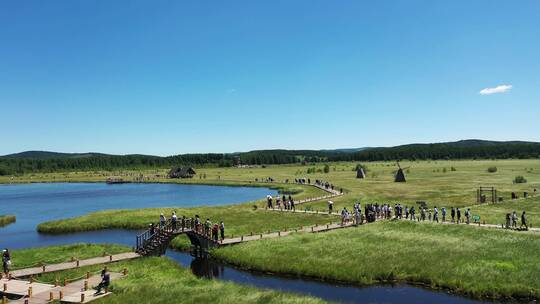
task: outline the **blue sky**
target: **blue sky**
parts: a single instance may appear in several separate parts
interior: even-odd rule
[[[271,148],[312,149],[395,145],[416,142],[438,142],[470,138],[540,141],[540,1],[431,1],[252,1],[67,1],[13,1],[0,3],[0,154],[31,150],[74,152],[93,151],[120,154],[137,153],[163,155],[193,152],[229,152]]]

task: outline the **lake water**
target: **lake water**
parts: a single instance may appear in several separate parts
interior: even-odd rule
[[[90,243],[115,243],[130,246],[134,245],[136,231],[117,230],[95,231],[57,235],[45,235],[36,232],[36,226],[44,221],[76,216],[99,210],[158,207],[187,207],[207,205],[222,205],[259,199],[277,192],[264,188],[207,186],[195,185],[159,184],[119,184],[111,185],[96,183],[44,183],[40,184],[0,185],[0,214],[12,214],[17,216],[17,222],[0,229],[0,247],[17,248],[57,245],[81,242]],[[444,304],[457,303],[461,304],[484,303],[438,291],[404,285],[388,286],[359,287],[321,282],[305,279],[284,277],[240,270],[211,260],[194,259],[189,254],[168,250],[167,256],[181,265],[190,268],[195,275],[204,278],[225,280],[259,287],[311,295],[330,301],[345,303],[435,303]]]
[[[260,199],[269,194],[275,195],[276,191],[267,188],[247,187],[236,187],[166,184],[147,184],[131,183],[121,184],[89,183],[36,183],[26,184],[0,185],[0,214],[9,214],[17,216],[16,223],[0,228],[0,247],[17,248],[44,246],[59,244],[71,243],[79,236],[73,235],[51,236],[37,233],[36,228],[38,224],[46,221],[77,216],[101,210],[112,209],[130,209],[160,207],[186,207],[230,204]],[[132,237],[130,247],[134,244],[135,234],[131,231]],[[93,232],[88,235],[102,234],[99,232]]]

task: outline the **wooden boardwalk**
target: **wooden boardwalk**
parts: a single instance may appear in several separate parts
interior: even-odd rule
[[[133,259],[140,257],[140,255],[136,253],[132,252],[128,252],[119,254],[93,258],[77,261],[60,263],[56,264],[47,265],[40,267],[24,268],[26,269],[15,270],[10,273],[12,277],[17,278],[22,278],[40,274],[59,271],[77,268],[87,266],[97,265]]]
[[[62,296],[61,303],[87,303],[100,298],[110,295],[112,292],[105,292],[95,295],[95,291],[93,287],[97,286],[101,280],[100,275],[94,275],[87,279],[83,279],[70,283],[65,286],[57,286],[49,284],[19,280],[12,280],[2,279],[1,282],[5,289],[4,294],[15,296],[21,296],[21,299],[8,301],[12,303],[44,304],[49,303],[53,300],[59,300]],[[123,274],[117,273],[109,273],[112,281],[125,277]]]

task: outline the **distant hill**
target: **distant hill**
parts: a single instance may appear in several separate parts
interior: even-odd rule
[[[90,152],[86,153],[63,153],[59,152],[39,151],[26,151],[17,153],[1,156],[3,158],[22,158],[43,159],[47,159],[70,158],[81,158],[85,157],[106,156],[110,156],[107,154]]]
[[[0,157],[0,175],[17,174],[32,172],[47,172],[81,170],[104,170],[150,168],[163,168],[175,166],[217,166],[226,167],[241,164],[257,165],[270,164],[314,163],[338,161],[374,161],[397,160],[454,159],[487,159],[496,158],[500,159],[517,158],[540,158],[540,143],[520,141],[492,141],[472,139],[453,142],[418,144],[411,144],[392,147],[336,149],[332,150],[288,150],[282,149],[249,151],[249,152],[230,153],[186,154],[163,157],[146,155],[111,155],[99,153],[64,153],[41,151],[28,151]]]

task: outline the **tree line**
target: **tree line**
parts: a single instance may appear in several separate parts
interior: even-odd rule
[[[406,145],[388,148],[372,148],[356,152],[305,150],[264,150],[227,154],[212,153],[202,154],[187,154],[164,157],[141,155],[127,155],[123,156],[105,155],[93,155],[85,157],[63,157],[45,158],[19,157],[15,158],[5,157],[0,157],[0,175],[10,175],[37,172],[56,172],[104,170],[165,168],[175,166],[213,166],[228,167],[241,164],[250,165],[264,165],[302,163],[306,164],[313,163],[339,161],[378,161],[401,160],[478,159],[540,158],[540,143],[512,142],[476,142],[471,144],[455,143],[421,144]]]

